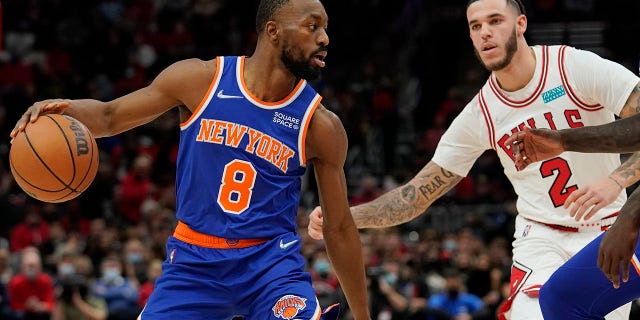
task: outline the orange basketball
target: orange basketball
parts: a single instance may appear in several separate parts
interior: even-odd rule
[[[39,117],[36,122],[28,124],[25,129],[16,136],[11,146],[9,158],[11,171],[15,180],[22,189],[33,198],[46,202],[57,203],[72,199],[80,195],[92,182],[97,172],[98,166],[99,154],[96,142],[91,133],[81,122],[69,116],[54,114],[47,114]]]

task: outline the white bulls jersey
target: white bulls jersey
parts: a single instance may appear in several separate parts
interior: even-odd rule
[[[565,46],[533,46],[536,59],[536,69],[532,80],[523,88],[514,92],[506,92],[500,88],[493,74],[477,95],[465,108],[454,121],[442,138],[432,160],[442,167],[461,176],[466,176],[476,160],[485,150],[494,149],[498,154],[506,175],[510,180],[518,196],[517,209],[522,217],[540,222],[574,227],[579,225],[562,206],[572,191],[594,181],[605,178],[621,164],[619,154],[590,154],[566,152],[556,158],[533,164],[518,173],[515,167],[510,146],[503,144],[508,136],[526,126],[540,128],[561,129],[604,124],[615,120],[614,115],[619,113],[632,90],[639,80],[632,72],[619,65],[588,52]],[[616,201],[599,211],[592,221],[596,221],[616,213],[626,200],[626,194],[622,191]]]

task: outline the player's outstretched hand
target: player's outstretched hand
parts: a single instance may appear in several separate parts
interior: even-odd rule
[[[54,113],[61,114],[66,108],[70,107],[69,100],[63,99],[51,99],[34,103],[31,107],[28,108],[18,121],[15,126],[13,130],[11,131],[10,136],[13,140],[17,134],[25,128],[27,124],[35,122],[40,115]]]
[[[323,227],[323,221],[322,210],[320,206],[317,206],[310,214],[308,229],[308,233],[310,237],[316,240],[323,240],[323,235],[322,231]]]
[[[621,277],[623,282],[627,282],[629,278],[629,267],[638,239],[638,229],[634,223],[620,223],[615,223],[609,230],[605,232],[604,236],[600,244],[598,256],[598,266],[609,280],[612,282],[614,288],[619,288]],[[622,274],[619,273],[622,269]]]
[[[586,185],[572,192],[566,200],[563,206],[566,209],[570,208],[570,216],[574,218],[577,221],[581,220],[584,216],[585,221],[590,219],[601,209],[614,202],[623,190],[620,184],[613,180],[613,178],[606,178]]]
[[[524,169],[530,164],[539,161],[545,160],[556,156],[564,151],[560,135],[557,131],[546,129],[532,129],[525,127],[523,131],[520,131],[510,136],[505,142],[506,146],[511,144],[516,166],[520,170]]]

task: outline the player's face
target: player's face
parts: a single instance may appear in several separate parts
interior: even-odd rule
[[[325,59],[329,42],[329,38],[326,31],[328,22],[328,18],[323,6],[319,1],[313,0],[307,0],[305,1],[291,1],[292,6],[283,13],[283,20],[281,24],[283,29],[283,36],[281,48],[281,59],[285,67],[293,74],[297,77],[309,80],[313,80],[319,77],[321,70],[325,65]]]
[[[469,23],[470,37],[471,37],[476,55],[484,66],[491,71],[498,71],[508,66],[518,49],[518,36],[516,19],[518,18],[513,8],[504,0],[480,0],[470,5],[467,11],[467,18]]]

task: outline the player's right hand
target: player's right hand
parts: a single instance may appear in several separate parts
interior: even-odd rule
[[[564,152],[564,149],[560,135],[557,131],[546,129],[533,129],[525,127],[523,130],[512,135],[505,141],[505,145],[511,146],[513,155],[515,159],[515,163],[518,170],[522,170],[532,163],[552,158]]]
[[[310,237],[316,240],[323,240],[323,221],[322,210],[320,206],[317,206],[310,214],[309,218],[308,233]]]
[[[605,232],[599,248],[598,259],[598,266],[607,278],[611,281],[614,288],[619,288],[621,281],[626,283],[629,279],[629,268],[630,262],[634,254],[638,239],[638,229],[635,223],[628,223],[620,219]]]
[[[25,111],[25,112],[18,121],[13,129],[10,134],[12,141],[20,131],[24,130],[27,124],[35,122],[40,115],[48,114],[53,113],[59,114],[63,113],[64,109],[68,108],[70,104],[69,100],[65,99],[50,99],[48,100],[40,101],[35,103]]]

